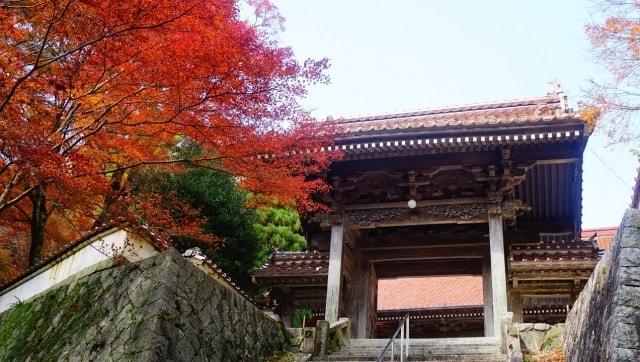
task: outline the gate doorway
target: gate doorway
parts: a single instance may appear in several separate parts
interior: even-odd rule
[[[483,285],[481,276],[471,275],[457,275],[455,276],[440,276],[385,278],[378,280],[378,291],[376,333],[376,338],[387,338],[395,329],[398,323],[405,315],[409,314],[411,319],[411,338],[480,337],[484,335],[483,305]]]

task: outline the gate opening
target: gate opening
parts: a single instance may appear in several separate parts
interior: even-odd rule
[[[376,338],[387,338],[394,332],[404,315],[410,314],[411,338],[480,337],[484,335],[483,308],[483,291],[482,276],[439,276],[378,279]]]

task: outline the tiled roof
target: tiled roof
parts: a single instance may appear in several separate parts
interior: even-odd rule
[[[556,90],[543,97],[468,105],[410,112],[394,113],[342,119],[337,121],[344,134],[363,133],[374,133],[378,131],[388,131],[408,129],[433,128],[456,128],[485,126],[542,123],[558,120],[574,120],[579,118],[573,111],[566,106],[566,97],[562,91]]]
[[[280,252],[274,253],[269,262],[253,272],[253,276],[292,275],[307,275],[311,274],[318,275],[327,274],[328,270],[328,254],[315,251],[308,252]]]
[[[608,250],[617,232],[618,227],[605,227],[601,228],[592,228],[583,230],[581,235],[583,239],[588,239],[594,236],[595,241],[600,249]]]
[[[310,251],[308,252],[276,252],[267,263],[260,268],[252,272],[253,281],[259,285],[264,286],[279,286],[291,284],[300,285],[325,285],[328,272],[329,259],[327,253],[321,253],[317,251]]]
[[[420,309],[459,306],[474,306],[483,304],[482,281],[482,276],[437,276],[433,277],[420,277],[389,279],[380,279],[378,286],[378,310]]]
[[[576,238],[572,232],[565,232],[561,233],[541,233],[539,243],[515,244],[510,245],[509,250],[509,270],[524,270],[529,269],[533,270],[543,266],[547,269],[581,269],[588,268],[598,260],[601,256],[594,240],[586,239]]]
[[[512,264],[519,262],[529,263],[544,262],[562,262],[585,261],[590,261],[597,260],[599,255],[594,247],[593,241],[576,241],[556,243],[547,242],[543,242],[536,244],[517,245],[512,245],[510,249],[510,260]]]

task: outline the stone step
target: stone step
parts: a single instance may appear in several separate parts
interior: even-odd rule
[[[420,345],[410,344],[410,349],[425,350],[438,350],[442,349],[459,350],[477,349],[492,350],[498,350],[500,346],[494,345],[470,345],[458,346],[436,345],[430,345],[426,346],[424,345]],[[376,349],[381,350],[385,346],[371,346],[362,345],[358,346],[348,346],[349,348],[354,349]],[[393,348],[400,348],[400,343],[395,343]]]
[[[451,355],[433,356],[410,356],[409,358],[405,358],[404,361],[412,361],[435,362],[447,361],[464,362],[507,362],[507,356],[498,354],[492,355],[483,355],[479,356],[475,355]],[[312,359],[312,361],[324,362],[337,361],[376,361],[376,357],[363,357],[337,356],[331,355],[325,357]],[[397,355],[394,360],[399,362],[399,358]],[[386,357],[385,361],[389,361],[390,359]]]
[[[410,353],[417,354],[423,354],[427,353],[434,354],[487,354],[500,353],[500,350],[497,348],[469,348],[465,349],[451,348],[410,348]],[[382,348],[344,348],[334,353],[378,353],[382,351]],[[401,348],[394,348],[394,351],[398,352]]]
[[[440,349],[436,350],[430,349],[431,350],[410,349],[410,354],[415,355],[444,355],[457,354],[462,355],[466,354],[473,355],[484,355],[497,354],[501,352],[497,349],[485,350],[480,349],[460,350],[454,350]],[[381,349],[364,350],[352,349],[342,349],[333,353],[336,355],[348,355],[359,356],[376,355],[381,352]],[[395,353],[399,353],[399,349],[394,349]]]
[[[474,337],[468,338],[426,339],[410,339],[410,357],[404,360],[409,361],[452,361],[461,362],[476,361],[481,362],[506,361],[506,356],[501,354],[497,338],[489,337]],[[326,357],[313,359],[315,361],[375,361],[377,356],[388,342],[388,339],[351,339],[348,345]],[[399,341],[396,341],[394,350],[396,354],[396,360],[398,360],[399,346]]]
[[[499,352],[485,353],[475,353],[465,352],[461,353],[452,351],[441,351],[437,353],[434,353],[426,351],[417,353],[413,351],[409,354],[412,356],[432,357],[441,356],[459,355],[463,356],[465,355],[482,356],[489,356],[499,354]],[[374,357],[378,355],[380,351],[368,352],[370,353],[363,352],[345,351],[343,352],[330,354],[333,356],[346,357],[344,356],[361,357]],[[396,356],[400,352],[396,351]]]
[[[470,350],[479,351],[498,352],[500,347],[494,346],[472,346],[458,347],[436,346],[420,346],[410,345],[410,350],[415,351],[438,351],[442,350],[457,351],[468,351]],[[361,350],[363,351],[374,350],[380,351],[384,348],[381,346],[356,346],[354,347],[347,347],[351,350]],[[400,350],[400,344],[394,345],[394,350]]]
[[[425,346],[434,345],[455,346],[464,345],[499,345],[499,340],[495,337],[466,337],[462,338],[415,338],[410,339],[411,345],[421,345]],[[366,345],[379,346],[384,346],[388,343],[389,339],[352,339],[348,342],[350,346]]]

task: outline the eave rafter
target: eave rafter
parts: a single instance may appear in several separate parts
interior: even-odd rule
[[[583,127],[567,130],[545,131],[535,130],[523,130],[506,134],[457,136],[431,136],[417,137],[410,134],[404,135],[398,135],[392,140],[366,140],[338,139],[336,145],[327,147],[327,151],[340,151],[344,153],[346,159],[360,159],[385,157],[405,154],[428,153],[475,152],[485,150],[490,150],[507,145],[512,146],[535,145],[581,140],[585,136]]]

